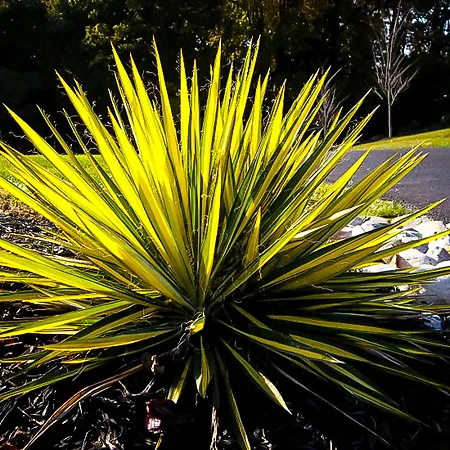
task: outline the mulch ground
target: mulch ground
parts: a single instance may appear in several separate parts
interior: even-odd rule
[[[164,397],[164,386],[155,385],[150,394],[135,396],[129,394],[141,392],[152,378],[152,374],[143,370],[93,397],[86,399],[55,424],[33,445],[32,449],[91,450],[104,449],[115,450],[154,449],[159,438],[158,434],[151,433],[145,428],[146,401]],[[279,389],[283,392],[289,391],[290,406],[293,413],[290,417],[258,396],[250,397],[241,408],[244,421],[252,432],[250,438],[253,449],[309,450],[371,450],[386,449],[385,445],[343,416],[337,414],[307,397],[302,391],[285,382],[280,382]],[[393,379],[389,387],[401,400],[401,406],[421,419],[423,423],[408,422],[379,412],[352,398],[325,387],[321,394],[331,402],[339,403],[349,415],[375,431],[390,443],[393,450],[448,450],[450,439],[450,398],[443,392]],[[82,388],[112,375],[118,369],[116,364],[93,373],[83,374],[73,380],[62,381],[56,385],[0,403],[0,450],[16,450],[24,447],[56,409]],[[166,431],[162,450],[188,449],[209,450],[210,408],[205,400],[197,398],[194,392],[188,391],[180,405],[183,414],[192,419]],[[42,228],[51,225],[36,217],[22,217],[0,213],[0,237],[45,251],[65,255],[66,249],[54,247],[49,249],[31,238],[42,233]],[[41,343],[39,335],[20,339],[0,341],[0,357],[20,354]],[[34,313],[29,308],[19,304],[0,304],[0,320],[9,320]],[[233,450],[239,448],[225,428],[221,426],[216,450]],[[439,360],[437,365],[429,368],[431,374],[449,384],[450,376],[449,364]],[[0,392],[9,386],[6,380],[11,373],[9,367],[0,365]],[[3,290],[18,290],[24,286],[4,283]],[[243,382],[241,389],[245,395],[253,389]]]

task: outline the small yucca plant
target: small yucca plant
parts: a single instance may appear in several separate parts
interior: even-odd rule
[[[332,383],[360,399],[406,418],[410,417],[369,378],[373,369],[444,388],[408,367],[411,360],[433,356],[434,341],[407,321],[430,309],[413,303],[412,288],[427,279],[450,271],[446,268],[418,274],[407,270],[371,274],[358,270],[408,247],[428,242],[431,238],[389,249],[385,245],[405,223],[432,208],[426,208],[386,227],[338,242],[330,238],[420,163],[425,156],[413,150],[397,160],[389,159],[349,189],[349,183],[367,156],[367,152],[317,201],[312,202],[315,193],[350,149],[370,116],[364,119],[340,140],[362,102],[345,115],[339,114],[324,137],[310,128],[320,107],[320,95],[325,79],[312,76],[286,114],[283,110],[284,86],[280,91],[264,122],[263,103],[269,76],[251,85],[257,50],[250,49],[237,76],[231,68],[223,91],[221,87],[220,48],[211,71],[206,107],[200,107],[197,67],[188,81],[182,56],[180,62],[179,118],[172,113],[159,56],[155,46],[161,103],[152,101],[133,61],[131,78],[114,51],[121,106],[113,101],[107,126],[97,117],[78,83],[73,90],[61,79],[64,88],[103,160],[94,159],[68,113],[67,118],[95,176],[86,170],[48,119],[47,123],[66,155],[62,155],[16,115],[10,112],[36,149],[55,167],[52,172],[5,144],[1,144],[16,182],[0,179],[0,186],[58,226],[60,232],[42,239],[72,250],[74,258],[46,255],[0,239],[1,280],[23,282],[29,289],[0,295],[0,302],[25,302],[39,307],[39,317],[0,323],[0,339],[30,334],[61,336],[33,352],[0,361],[5,364],[19,364],[19,374],[32,371],[43,376],[0,392],[1,401],[118,360],[118,369],[108,384],[143,368],[138,358],[145,352],[155,355],[174,354],[174,376],[167,380],[168,397],[177,402],[186,384],[195,382],[199,395],[209,398],[215,409],[230,411],[236,438],[243,449],[250,448],[229,372],[244,373],[266,395],[287,411],[288,402],[265,374],[278,371],[320,399],[313,386],[303,384],[306,376]],[[398,292],[394,287],[408,284],[412,289]],[[401,323],[401,331],[391,324]]]

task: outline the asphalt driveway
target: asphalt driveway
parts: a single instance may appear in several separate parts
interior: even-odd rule
[[[414,208],[420,208],[443,198],[449,199],[433,211],[429,215],[446,223],[450,223],[450,148],[432,148],[423,150],[428,153],[428,157],[398,184],[386,194],[383,198],[397,200],[406,205]],[[395,154],[404,154],[408,150],[374,150],[368,157],[359,172],[355,177],[355,181],[363,177],[367,172],[378,166],[389,157]],[[330,176],[330,181],[334,181],[362,155],[362,151],[353,150]]]

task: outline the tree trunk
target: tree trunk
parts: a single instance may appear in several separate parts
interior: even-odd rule
[[[391,111],[392,105],[389,98],[387,103],[387,107],[388,111],[387,110],[388,116],[388,137],[391,138],[392,136],[392,126]]]

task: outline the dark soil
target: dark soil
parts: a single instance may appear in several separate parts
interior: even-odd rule
[[[239,386],[235,397],[253,399],[239,403],[244,421],[249,430],[254,430],[250,437],[253,449],[309,450],[375,450],[389,448],[348,419],[305,395],[304,391],[286,381],[279,382],[278,387],[282,393],[288,391],[292,416],[273,406],[263,398],[244,379]],[[154,376],[147,371],[143,370],[99,394],[82,402],[54,425],[33,445],[32,449],[93,450],[102,449],[117,450],[154,449],[160,435],[148,432],[145,426],[146,400],[164,398],[164,388],[156,383],[150,394],[135,396],[129,394],[141,392]],[[320,394],[329,401],[339,404],[349,415],[377,433],[389,442],[394,450],[448,450],[450,440],[450,399],[443,392],[392,378],[387,385],[388,392],[396,395],[404,409],[421,419],[423,423],[408,422],[379,412],[344,394],[325,386],[320,387]],[[3,402],[0,406],[0,450],[16,450],[22,448],[41,427],[54,411],[79,390],[122,370],[117,364],[105,367],[94,373],[83,374],[73,380],[64,381],[36,392]],[[166,430],[161,450],[188,449],[209,450],[211,409],[205,400],[197,398],[194,392],[187,391],[180,404],[181,413],[192,420]],[[0,237],[34,247],[40,251],[66,254],[63,248],[47,248],[29,238],[40,234],[50,223],[37,218],[26,218],[0,213]],[[39,343],[38,336],[19,340],[0,341],[0,357],[20,353]],[[0,317],[5,320],[33,313],[21,304],[0,304]],[[239,448],[226,429],[221,426],[216,450],[233,450]],[[429,366],[430,375],[447,383],[450,378],[449,364],[439,360],[436,366]],[[10,283],[1,287],[5,290],[16,290],[24,287]],[[9,373],[9,368],[0,366],[0,381]],[[0,392],[6,387],[6,383],[0,382]]]

